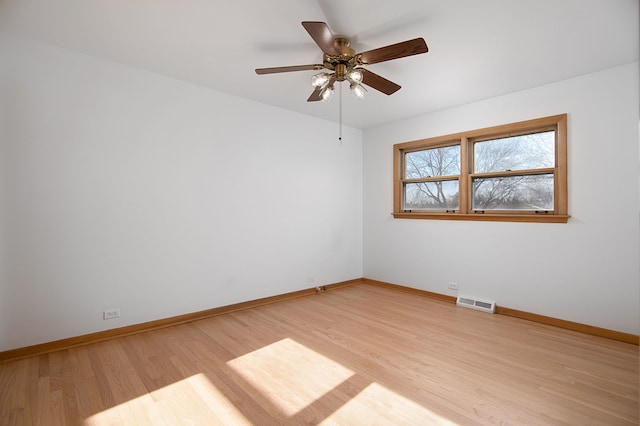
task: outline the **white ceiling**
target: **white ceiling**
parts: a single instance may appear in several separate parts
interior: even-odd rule
[[[0,26],[22,36],[280,107],[334,121],[338,120],[337,96],[329,103],[305,102],[311,91],[310,78],[314,71],[308,71],[257,76],[254,68],[320,63],[321,53],[300,23],[307,20],[326,21],[334,34],[351,37],[353,48],[359,52],[422,36],[429,46],[429,53],[372,65],[368,69],[401,85],[401,90],[389,97],[372,89],[365,100],[357,101],[345,89],[344,98],[344,124],[362,128],[528,88],[637,61],[639,57],[638,0],[216,0],[0,0]]]

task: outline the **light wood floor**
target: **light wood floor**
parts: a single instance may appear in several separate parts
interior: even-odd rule
[[[629,425],[638,425],[639,359],[637,346],[546,326],[509,317],[478,312],[407,293],[363,284],[163,329],[0,365],[0,425],[151,425],[394,424]]]

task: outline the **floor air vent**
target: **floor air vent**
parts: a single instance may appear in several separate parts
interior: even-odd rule
[[[484,312],[493,313],[495,312],[495,302],[491,301],[483,300],[467,296],[458,296],[456,303],[459,306],[465,307],[482,311]]]

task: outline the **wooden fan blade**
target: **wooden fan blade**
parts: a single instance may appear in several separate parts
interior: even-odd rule
[[[287,66],[283,67],[263,68],[255,69],[256,74],[260,75],[265,74],[277,73],[298,71],[311,70],[317,70],[325,68],[320,64],[312,64],[310,65]]]
[[[321,88],[316,88],[311,94],[307,100],[307,102],[312,102],[321,101],[322,99],[321,94],[323,90],[322,86]]]
[[[359,70],[363,73],[363,78],[362,83],[388,95],[392,94],[399,90],[401,86],[374,73],[368,70],[360,68]]]
[[[341,55],[341,50],[329,28],[326,23],[314,21],[306,21],[301,23],[311,37],[324,53],[333,56]]]
[[[415,38],[417,39],[410,40],[387,46],[364,52],[357,55],[359,62],[363,64],[372,64],[396,59],[400,58],[428,52],[428,48],[424,39],[422,38]]]

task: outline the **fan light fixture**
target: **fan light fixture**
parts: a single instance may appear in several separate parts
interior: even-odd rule
[[[334,87],[335,86],[332,85],[325,87],[321,94],[321,100],[324,102],[328,102],[332,97],[334,93]]]
[[[358,100],[364,99],[367,93],[367,91],[362,85],[355,83],[351,83],[350,86],[351,92]]]
[[[347,73],[346,78],[352,83],[360,84],[362,82],[363,78],[363,72],[358,69],[352,69]]]
[[[320,88],[324,86],[329,82],[331,74],[322,72],[324,73],[322,73],[316,74],[311,77],[311,81],[313,86],[319,88]]]
[[[322,101],[326,102],[330,100],[333,94],[334,90],[333,84],[329,83],[336,74],[323,72],[316,74],[311,77],[311,83],[314,88],[318,89],[322,89],[320,96]],[[363,78],[363,73],[358,69],[352,69],[344,74],[342,79],[338,78],[334,79],[340,82],[346,79],[350,84],[350,89],[352,94],[358,99],[362,99],[366,96],[367,91],[362,84]]]

